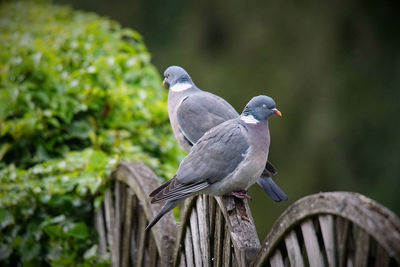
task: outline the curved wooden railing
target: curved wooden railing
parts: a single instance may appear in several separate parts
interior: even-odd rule
[[[305,197],[292,204],[278,219],[267,236],[260,251],[256,257],[253,266],[339,266],[374,266],[379,267],[400,265],[400,221],[392,212],[374,201],[360,194],[345,192],[331,192],[327,193],[321,193]]]
[[[172,257],[177,232],[175,220],[171,213],[165,215],[162,223],[157,224],[154,228],[156,231],[145,232],[144,230],[149,221],[157,214],[162,207],[162,204],[151,204],[148,196],[152,190],[160,185],[156,176],[143,164],[136,162],[131,163],[121,162],[112,176],[111,187],[105,193],[105,197],[104,202],[96,214],[96,225],[99,235],[99,253],[106,253],[107,249],[110,250],[112,266],[170,266],[173,260]]]
[[[99,253],[110,253],[112,266],[296,266],[400,266],[400,221],[392,212],[370,199],[357,193],[337,192],[315,194],[299,200],[290,206],[277,220],[261,246],[256,231],[248,203],[232,197],[213,197],[204,195],[187,199],[180,210],[180,219],[177,225],[171,212],[167,214],[148,232],[143,230],[161,208],[161,204],[150,204],[148,194],[160,185],[158,179],[147,167],[140,163],[121,162],[112,176],[111,185],[105,194],[104,202],[96,213],[96,228],[99,234]]]

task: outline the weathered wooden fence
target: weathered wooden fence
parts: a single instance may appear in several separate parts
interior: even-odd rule
[[[201,196],[187,199],[181,208],[178,226],[172,214],[168,214],[148,232],[144,231],[145,226],[158,213],[162,205],[150,204],[148,194],[159,185],[157,178],[147,167],[140,163],[121,162],[112,176],[111,186],[106,192],[104,202],[96,214],[96,225],[99,235],[99,253],[111,253],[112,266],[295,266],[356,266],[400,266],[400,221],[392,212],[367,197],[354,193],[343,192],[321,193],[303,198],[291,205],[277,220],[262,245],[258,238],[250,210],[247,203],[232,197],[223,197]]]

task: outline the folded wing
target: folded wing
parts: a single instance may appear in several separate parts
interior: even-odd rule
[[[237,118],[223,123],[208,132],[198,141],[189,154],[181,163],[174,178],[162,185],[151,193],[151,203],[169,200],[177,200],[197,193],[212,184],[225,178],[236,169],[246,156],[249,147],[246,135],[246,129],[238,123]]]
[[[227,120],[233,119],[238,117],[238,113],[236,111],[231,105],[221,98],[210,93],[201,91],[200,93],[191,94],[184,98],[180,104],[177,113],[178,122],[181,132],[185,137],[188,140],[193,144],[197,142],[207,131]]]

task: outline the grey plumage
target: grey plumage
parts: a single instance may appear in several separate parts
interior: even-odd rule
[[[193,144],[195,143],[209,130],[225,121],[238,117],[237,112],[223,99],[215,96],[210,93],[198,90],[193,90],[195,91],[182,98],[176,111],[178,127],[185,137]],[[211,109],[207,108],[210,106],[214,107]]]
[[[186,152],[190,151],[192,146],[209,130],[218,125],[228,120],[237,118],[239,115],[233,107],[226,101],[220,97],[205,91],[200,90],[193,82],[191,78],[183,68],[176,66],[172,66],[167,69],[164,74],[164,83],[169,84],[170,88],[168,98],[168,107],[170,120],[173,131],[179,144]],[[286,195],[272,179],[271,176],[276,174],[276,170],[270,162],[267,163],[258,183],[263,189],[273,200],[277,202],[288,199]],[[173,89],[178,87],[178,91]]]
[[[185,198],[196,194],[225,195],[237,191],[246,190],[257,181],[264,169],[268,156],[270,139],[267,118],[273,114],[281,114],[276,110],[274,101],[266,96],[259,96],[252,99],[248,104],[240,117],[224,122],[207,132],[195,143],[190,152],[182,161],[174,177],[156,189],[150,194],[152,203],[167,201],[164,207],[146,229],[150,229],[163,215],[174,207]]]

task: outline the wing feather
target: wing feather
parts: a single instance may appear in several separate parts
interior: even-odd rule
[[[206,188],[211,184],[225,178],[236,169],[245,157],[248,151],[249,147],[246,135],[246,130],[243,125],[239,123],[238,119],[234,119],[223,123],[206,133],[193,147],[190,153],[181,163],[174,178],[165,183],[151,193],[152,203],[170,200],[177,200],[197,193]]]
[[[188,183],[186,184],[181,182],[174,177],[166,183],[162,185],[157,189],[153,192],[157,191],[154,195],[152,192],[153,197],[150,203],[155,203],[163,201],[180,199],[198,192],[210,185],[206,182],[194,183]]]
[[[211,184],[224,178],[234,171],[242,161],[248,152],[249,147],[246,127],[239,123],[238,118],[224,122],[206,133],[193,147],[190,153],[181,163],[176,174],[176,179],[183,183],[193,183],[206,181]]]

